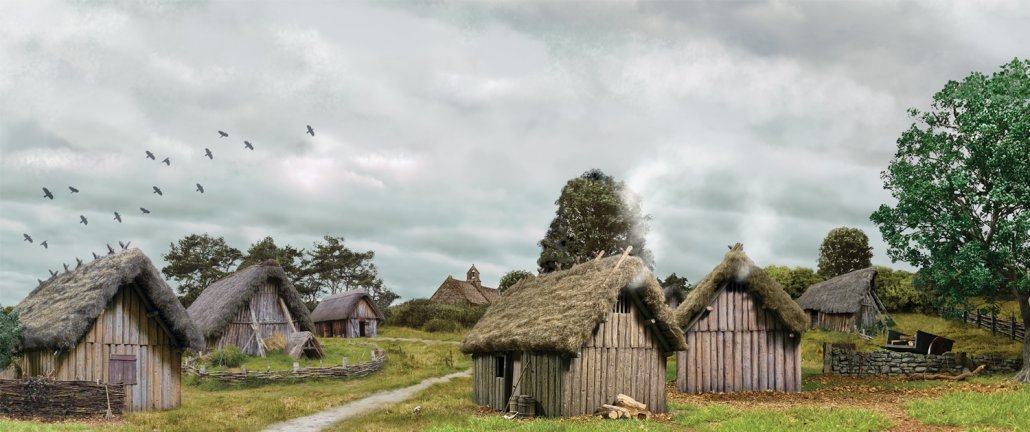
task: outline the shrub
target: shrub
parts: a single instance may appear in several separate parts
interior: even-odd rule
[[[17,312],[12,309],[9,311],[5,308],[0,314],[0,370],[5,369],[12,360],[13,355],[20,339],[20,335],[22,330],[18,319]]]
[[[430,320],[423,326],[423,330],[430,332],[455,332],[459,330],[461,326],[457,322],[444,319],[435,318]]]
[[[416,299],[388,308],[387,313],[387,319],[390,324],[412,328],[423,328],[430,320],[437,319],[452,321],[462,327],[471,328],[482,317],[486,310],[487,306],[467,307],[434,303],[426,299]]]
[[[267,351],[282,351],[286,349],[288,342],[286,336],[281,333],[277,332],[268,338],[264,340]]]
[[[209,357],[208,362],[213,367],[220,367],[234,368],[239,367],[243,364],[247,357],[237,346],[229,346],[228,347],[212,352]]]
[[[889,312],[912,312],[925,310],[929,304],[926,294],[915,287],[915,278],[916,274],[902,270],[895,270],[882,266],[877,266],[877,279],[875,287],[876,294],[881,300]]]

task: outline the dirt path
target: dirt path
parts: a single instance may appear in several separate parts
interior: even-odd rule
[[[291,432],[320,431],[338,422],[351,417],[368,413],[385,406],[395,404],[404,400],[411,398],[432,385],[449,381],[454,378],[471,377],[471,369],[455,373],[440,377],[428,378],[415,385],[395,390],[379,392],[364,398],[308,416],[294,419],[273,425],[265,429],[265,432]]]
[[[1011,391],[1016,388],[1007,384],[950,383],[926,388],[916,388],[893,385],[888,381],[877,382],[866,379],[821,376],[812,378],[831,386],[798,393],[749,392],[735,393],[712,393],[696,395],[678,393],[672,388],[669,392],[669,399],[678,403],[697,405],[717,403],[729,405],[739,410],[760,409],[770,409],[783,410],[800,407],[815,407],[837,409],[864,409],[880,413],[892,423],[891,431],[954,431],[966,428],[923,424],[908,416],[904,409],[905,403],[915,399],[939,397],[952,392],[967,391],[985,393]]]
[[[381,337],[372,338],[373,341],[378,340],[392,341],[413,342],[418,342],[430,344],[437,344],[441,343],[446,344],[460,344],[461,342],[457,341],[435,340],[422,339],[408,338],[401,338]]]

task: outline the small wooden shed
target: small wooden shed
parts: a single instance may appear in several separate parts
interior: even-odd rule
[[[523,279],[507,290],[465,337],[460,350],[473,356],[473,401],[506,412],[520,396],[533,397],[536,415],[551,417],[591,414],[603,404],[612,404],[620,392],[645,404],[652,412],[666,411],[665,371],[666,357],[686,348],[682,333],[675,323],[672,311],[665,305],[661,286],[638,257],[611,257],[577,265],[571,269]]]
[[[341,337],[345,338],[366,337],[376,337],[378,325],[385,320],[385,316],[377,307],[369,294],[360,288],[334,295],[325,299],[316,307],[311,316],[316,328],[316,334],[325,337]]]
[[[677,354],[677,389],[681,392],[693,393],[768,390],[783,392],[797,392],[801,390],[801,367],[800,346],[801,336],[808,324],[807,316],[782,288],[747,257],[739,242],[725,255],[724,260],[695,287],[676,311],[676,317],[685,334],[690,350]]]
[[[261,264],[250,266],[216,282],[206,288],[187,310],[204,336],[208,350],[215,350],[230,346],[236,346],[249,355],[265,355],[264,341],[278,333],[288,340],[293,331],[314,331],[309,311],[283,270],[275,261],[270,260]]]
[[[885,325],[889,314],[884,305],[875,293],[875,287],[877,272],[875,266],[864,269],[856,270],[810,286],[796,302],[809,315],[811,328],[818,328],[841,332],[871,331],[878,325]]]
[[[16,306],[23,329],[20,352],[22,376],[52,375],[54,379],[66,381],[89,381],[126,386],[125,411],[159,410],[179,407],[181,400],[181,354],[186,349],[200,350],[203,346],[202,336],[171,289],[151,262],[138,248],[94,260],[73,271],[59,274],[42,283]]]
[[[458,280],[449,275],[430,298],[430,301],[439,303],[470,307],[490,305],[497,301],[499,297],[499,289],[488,287],[482,285],[478,269],[473,264],[467,272],[465,281]]]

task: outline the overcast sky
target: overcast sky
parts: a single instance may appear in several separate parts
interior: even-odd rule
[[[306,249],[326,234],[345,237],[350,248],[373,251],[385,284],[405,298],[430,296],[448,274],[462,276],[474,262],[490,287],[509,269],[533,269],[560,190],[567,180],[595,167],[624,181],[641,196],[644,210],[654,218],[648,239],[661,277],[673,271],[696,282],[718,263],[730,243],[741,242],[758,265],[815,266],[820,241],[832,227],[863,228],[874,245],[874,263],[892,265],[880,235],[868,216],[890,198],[879,177],[896,149],[895,140],[910,123],[907,107],[926,107],[935,91],[973,71],[992,72],[1014,57],[1030,55],[1030,3],[1017,1],[739,2],[292,2],[71,2],[3,1],[0,33],[0,305],[16,304],[51,270],[126,240],[139,247],[161,268],[170,243],[192,233],[209,233],[242,250],[263,237]],[[43,199],[42,186],[54,192],[54,200]],[[317,135],[304,135],[308,123]]]

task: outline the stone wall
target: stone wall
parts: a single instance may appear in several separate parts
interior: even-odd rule
[[[823,372],[839,375],[858,375],[895,376],[918,373],[930,373],[957,374],[985,363],[985,373],[1014,373],[1022,368],[1022,359],[1009,359],[995,355],[968,355],[964,353],[946,353],[938,355],[929,355],[888,351],[859,352],[849,347],[842,347],[825,344],[824,349],[824,365]]]

